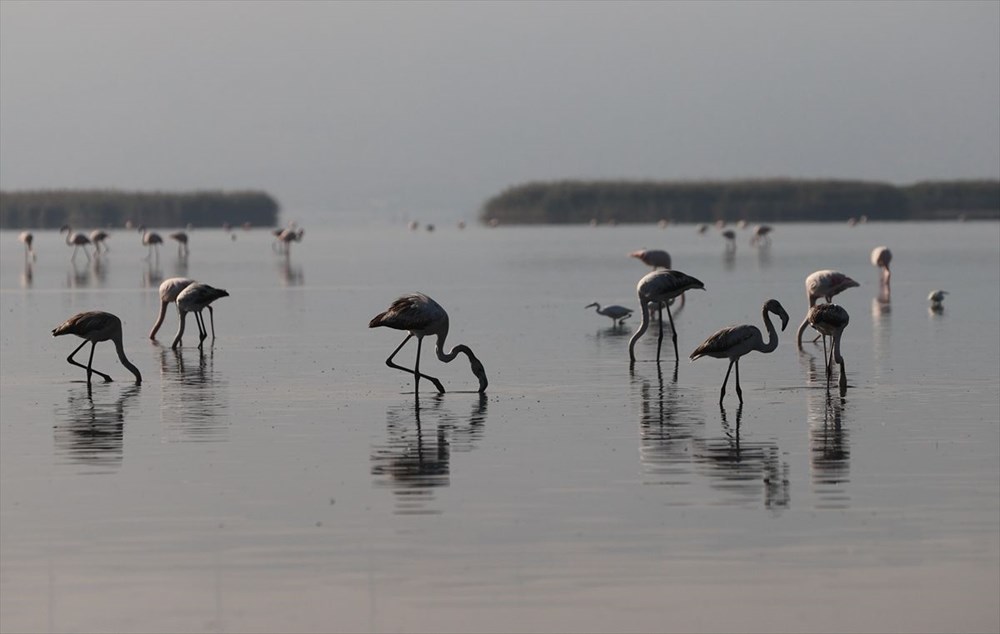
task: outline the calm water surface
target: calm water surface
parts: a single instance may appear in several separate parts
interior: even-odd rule
[[[89,264],[51,232],[36,233],[38,261],[27,267],[14,232],[0,233],[0,626],[5,631],[991,631],[1000,629],[1000,224],[778,225],[770,249],[752,249],[744,231],[732,256],[714,231],[700,237],[693,227],[455,228],[411,232],[398,225],[310,228],[287,259],[272,252],[269,232],[194,230],[186,263],[167,245],[150,265],[134,232],[114,232],[109,254]],[[464,358],[444,366],[426,349],[422,369],[442,379],[449,392],[439,397],[425,381],[417,398],[410,377],[383,364],[404,333],[366,327],[400,293],[426,291],[450,311],[452,343],[470,344],[485,364],[491,388],[481,397]],[[706,283],[675,316],[683,362],[675,365],[669,344],[657,366],[654,335],[640,341],[636,366],[629,368],[627,346],[636,316],[622,329],[583,306],[594,301],[635,306],[634,286],[647,268],[625,254],[643,247],[668,249],[676,267]],[[819,268],[838,268],[862,283],[837,298],[852,316],[842,344],[850,383],[845,397],[826,389],[821,344],[795,350],[794,330],[807,309],[802,279]],[[732,384],[722,409],[717,403],[726,361],[685,358],[708,334],[729,323],[760,323],[760,306],[770,296],[782,302],[792,318],[774,354],[750,354],[740,366],[745,405],[738,407]],[[158,282],[179,274],[230,290],[215,306],[217,340],[199,353],[192,324],[179,352],[168,349],[178,320],[171,309],[156,345],[145,338],[158,310]],[[79,339],[50,337],[51,329],[73,313],[103,309],[123,318],[127,354],[144,372],[136,387],[108,344],[98,345],[94,365],[116,379],[88,390],[81,371],[64,361]],[[868,252],[883,243],[894,251],[892,297],[882,300]],[[950,291],[943,313],[930,312],[925,296],[936,287]],[[411,366],[416,347],[411,343],[396,360]]]

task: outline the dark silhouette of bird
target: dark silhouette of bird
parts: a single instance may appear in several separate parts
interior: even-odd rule
[[[823,338],[825,366],[828,384],[832,376],[832,367],[835,360],[840,366],[839,386],[841,393],[845,393],[847,385],[845,363],[841,353],[841,340],[843,332],[849,322],[849,315],[843,307],[835,304],[821,304],[812,307],[808,312],[807,319],[810,325],[822,334]],[[828,356],[826,342],[828,335],[832,340]]]
[[[122,325],[120,319],[113,314],[101,311],[79,312],[51,331],[54,337],[69,334],[79,336],[85,340],[66,358],[69,363],[87,369],[87,381],[89,386],[92,373],[100,376],[107,382],[112,382],[111,376],[93,369],[92,364],[96,343],[110,340],[114,343],[120,362],[135,376],[136,384],[140,384],[142,379],[140,372],[127,358],[123,348]],[[74,356],[87,342],[91,343],[90,357],[86,366],[75,361]]]
[[[828,304],[832,301],[832,297],[850,288],[860,286],[857,282],[841,272],[833,270],[817,270],[805,278],[805,286],[810,310],[820,298],[825,298]],[[808,323],[808,310],[806,316],[798,328],[796,335],[797,346],[801,349],[801,342],[803,333]]]
[[[215,288],[209,285],[195,282],[187,286],[177,295],[176,302],[180,321],[178,331],[170,348],[175,349],[180,345],[185,326],[186,316],[190,311],[194,313],[199,332],[199,349],[203,348],[203,341],[208,337],[208,332],[204,325],[202,311],[217,299],[229,296],[228,292],[222,289]],[[215,338],[214,327],[214,317],[213,319],[212,333],[213,343]]]
[[[650,311],[649,304],[652,302],[658,305],[659,319],[659,333],[657,345],[657,362],[659,362],[662,344],[663,332],[662,314],[664,305],[666,305],[675,351],[675,357],[679,359],[677,344],[677,336],[668,302],[688,290],[697,289],[705,290],[702,282],[682,272],[670,269],[654,271],[641,278],[637,285],[637,293],[642,314],[642,321],[629,343],[629,353],[631,362],[635,361],[634,347],[639,338],[643,335],[648,327],[650,318]]]

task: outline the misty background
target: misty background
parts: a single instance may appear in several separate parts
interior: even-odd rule
[[[607,3],[75,2],[26,2],[0,1],[0,188],[112,188],[144,190],[263,189],[278,197],[286,219],[356,214],[472,219],[487,198],[524,181],[560,179],[713,179],[779,177],[865,179],[905,184],[927,179],[1000,178],[1000,2],[814,2]]]

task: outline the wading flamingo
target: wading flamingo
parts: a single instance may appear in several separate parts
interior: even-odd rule
[[[619,305],[609,305],[602,309],[599,303],[594,302],[584,307],[587,308],[595,307],[597,313],[611,318],[616,325],[622,325],[622,322],[632,314],[633,310]]]
[[[159,294],[161,302],[159,312],[155,322],[149,334],[149,339],[154,339],[164,320],[168,305],[176,301],[179,294],[187,287],[196,282],[193,279],[181,277],[175,277],[164,280],[159,287]],[[212,312],[211,306],[208,307],[212,323],[213,336],[214,334],[214,316]]]
[[[77,335],[85,340],[67,358],[68,363],[87,369],[87,381],[89,386],[92,373],[101,376],[107,383],[112,381],[110,376],[92,368],[92,364],[96,343],[110,340],[114,343],[120,362],[135,376],[136,384],[141,384],[141,373],[127,358],[123,349],[122,336],[122,325],[120,319],[113,314],[101,311],[90,311],[76,314],[59,326],[52,330],[53,337],[69,334]],[[86,366],[74,361],[73,357],[87,342],[91,343],[90,357]]]
[[[168,237],[178,242],[178,257],[181,258],[187,257],[188,253],[188,234],[182,230],[168,234]]]
[[[33,261],[37,258],[33,249],[33,240],[34,238],[32,232],[24,231],[19,234],[18,238],[25,246],[25,259],[29,258]]]
[[[304,229],[300,228],[297,229],[289,228],[282,231],[278,234],[276,239],[279,246],[279,252],[283,251],[286,255],[290,255],[290,246],[292,242],[301,242],[304,235]]]
[[[208,332],[203,323],[202,311],[217,299],[229,296],[227,291],[215,288],[206,284],[196,282],[187,286],[177,295],[176,302],[180,321],[178,331],[170,348],[175,349],[180,345],[185,326],[187,312],[193,312],[199,331],[199,349],[203,348],[203,341],[208,337]],[[212,337],[214,342],[215,335],[214,330],[214,318],[213,316]]]
[[[943,290],[938,289],[932,291],[928,296],[928,300],[930,303],[932,308],[939,309],[943,308],[943,302],[948,292]]]
[[[637,285],[637,293],[642,314],[642,321],[629,343],[629,353],[631,362],[635,362],[634,348],[637,341],[645,332],[649,325],[650,315],[649,302],[655,302],[658,306],[659,318],[659,333],[657,345],[657,361],[659,363],[663,336],[663,325],[662,318],[663,306],[667,303],[667,313],[670,324],[675,352],[675,357],[679,360],[677,345],[677,337],[668,301],[674,298],[688,290],[697,289],[705,290],[702,282],[679,271],[669,269],[654,271],[641,278]]]
[[[105,242],[109,235],[106,231],[99,229],[95,229],[90,234],[90,240],[94,246],[95,252],[99,254],[102,250],[102,246],[104,251],[110,251]]]
[[[731,253],[736,251],[736,232],[730,229],[728,229],[721,232],[721,234],[726,241],[726,251]]]
[[[891,275],[889,266],[892,259],[892,254],[888,247],[884,246],[879,246],[872,250],[870,258],[872,265],[878,267],[881,273],[881,283],[888,288]]]
[[[483,394],[489,384],[482,364],[469,347],[461,344],[455,346],[447,354],[443,349],[449,328],[449,318],[447,312],[434,300],[422,293],[414,293],[397,298],[385,312],[379,313],[369,322],[369,328],[382,327],[408,331],[407,336],[385,361],[389,367],[413,374],[415,378],[414,390],[417,394],[420,378],[426,378],[432,382],[440,393],[444,393],[445,389],[438,379],[421,373],[419,368],[422,342],[423,337],[434,334],[437,338],[435,352],[438,359],[445,363],[451,363],[461,351],[469,358],[472,371],[479,381],[479,392]],[[412,337],[417,337],[417,352],[415,366],[412,370],[393,363],[393,358]]]
[[[849,323],[849,315],[843,307],[835,304],[820,304],[812,307],[809,311],[807,317],[809,324],[823,335],[824,357],[828,385],[832,374],[832,367],[834,360],[840,365],[840,373],[839,386],[842,394],[846,391],[847,384],[845,363],[840,350],[840,344],[843,331]],[[832,342],[828,356],[826,340],[828,336],[832,338]]]
[[[759,245],[766,246],[770,246],[771,242],[769,235],[773,229],[770,225],[756,225],[753,230],[753,234],[750,241],[751,246]]]
[[[64,225],[60,229],[60,234],[64,231],[66,232],[66,244],[74,247],[73,255],[71,257],[71,261],[75,261],[76,254],[78,249],[82,248],[89,262],[91,258],[86,246],[90,241],[83,233],[77,232],[73,232],[69,225]]]
[[[163,243],[162,237],[157,233],[148,231],[145,226],[139,226],[138,231],[142,234],[141,239],[142,244],[148,247],[148,256],[144,259],[148,260],[151,259],[155,252],[156,259],[158,262],[158,245]]]
[[[825,298],[828,304],[832,301],[832,297],[850,288],[860,286],[857,282],[839,271],[831,270],[820,270],[812,273],[805,279],[805,286],[810,310],[820,298]],[[806,316],[798,328],[796,335],[797,346],[801,349],[802,334],[808,324],[808,310]]]
[[[667,251],[656,249],[649,250],[643,249],[629,253],[629,256],[638,259],[645,264],[655,269],[660,268],[667,269],[671,269],[671,257]]]
[[[761,332],[756,326],[748,324],[727,327],[719,330],[708,338],[691,353],[690,358],[692,362],[703,356],[718,358],[728,358],[730,362],[720,393],[720,406],[723,402],[727,382],[734,365],[736,369],[736,391],[741,405],[743,401],[739,377],[739,361],[742,356],[754,350],[764,353],[770,353],[778,347],[778,336],[769,316],[770,312],[780,317],[783,331],[787,325],[789,318],[786,312],[777,300],[769,298],[762,308],[762,317],[768,333],[768,339],[765,343]]]

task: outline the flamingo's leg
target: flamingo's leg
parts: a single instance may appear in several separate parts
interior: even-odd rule
[[[679,361],[679,356],[677,338],[676,330],[674,324],[671,311],[669,305],[667,307],[667,312],[671,330],[672,335],[672,339],[675,351],[675,359]],[[661,316],[661,324],[662,322],[662,314]]]
[[[80,245],[83,250],[87,258],[88,262],[91,260],[91,257],[88,250],[87,249],[85,243],[84,245]]]
[[[413,374],[419,378],[421,377],[429,380],[433,383],[440,393],[445,393],[445,389],[438,379],[425,374],[420,374],[416,371],[393,363],[393,359],[396,355],[414,335],[409,333],[402,342],[392,353],[386,360],[386,365],[392,368]]]
[[[731,360],[726,373],[722,387],[720,391],[720,398],[719,402],[721,407],[723,402],[727,383],[728,383],[728,379],[733,368],[735,362]]]
[[[735,359],[735,363],[736,375],[735,373],[736,381],[736,391],[739,398],[740,403],[743,404],[742,390],[740,385],[739,374],[739,358]]]
[[[657,343],[657,353],[656,360],[659,364],[661,353],[662,342],[663,336],[663,323],[662,319],[663,305],[661,302],[658,307],[658,311],[659,315],[658,324],[659,331]],[[668,316],[669,314],[669,305],[668,307]]]
[[[197,310],[194,314],[199,331],[199,349],[202,349],[203,345],[203,341],[207,338],[208,334],[203,322],[203,318],[202,314],[200,310]]]
[[[171,346],[172,349],[176,350],[179,345],[180,345],[185,328],[186,316],[187,313],[178,309],[179,319],[179,326],[173,342]]]
[[[90,380],[90,373],[98,374],[100,376],[107,382],[109,382],[113,379],[108,375],[92,369],[91,364],[94,350],[93,346],[96,346],[96,343],[92,342],[91,359],[87,366],[75,361],[74,357],[83,347],[89,341],[85,340],[67,357],[67,361],[71,364],[82,368],[88,371],[88,384]]]
[[[210,304],[207,308],[210,314],[211,331],[213,340],[214,340],[215,336],[214,325],[214,313],[212,308]]]

